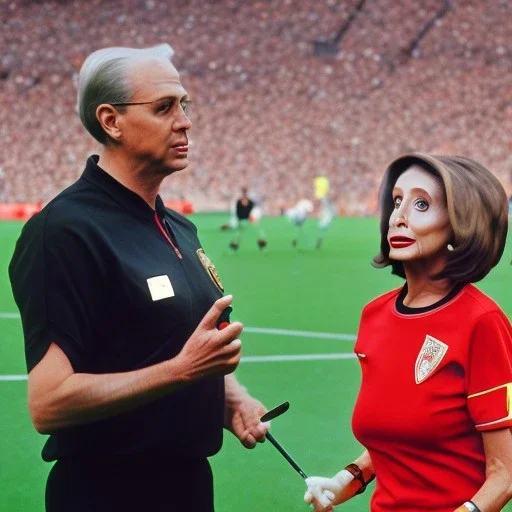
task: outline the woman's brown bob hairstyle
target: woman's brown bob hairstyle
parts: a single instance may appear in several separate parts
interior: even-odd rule
[[[480,164],[468,158],[457,156],[442,156],[420,153],[404,154],[392,162],[387,168],[380,189],[380,200],[381,218],[380,222],[381,240],[381,251],[372,261],[373,266],[381,268],[391,265],[393,274],[405,277],[404,269],[401,262],[389,259],[390,247],[387,240],[390,216],[394,208],[392,191],[399,176],[411,166],[418,166],[434,175],[444,187],[448,213],[454,237],[450,242],[455,250],[447,252],[447,265],[442,271],[431,277],[435,279],[448,279],[455,283],[471,283],[483,279],[499,261],[504,251],[508,226],[508,201],[504,189],[497,178]]]

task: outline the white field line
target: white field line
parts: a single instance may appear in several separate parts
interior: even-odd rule
[[[352,359],[357,356],[353,353],[332,353],[328,354],[311,354],[289,355],[250,356],[241,357],[241,363],[255,363],[301,361],[339,360],[346,359]],[[0,375],[0,381],[23,381],[27,380],[27,375]]]
[[[267,328],[249,327],[244,327],[244,332],[251,333],[268,334],[272,334],[284,336],[301,337],[306,337],[322,339],[330,339],[346,341],[355,341],[356,337],[354,334],[333,333],[309,331]]]
[[[347,341],[355,341],[356,337],[354,334],[333,333],[312,331],[307,331],[283,329],[251,327],[244,327],[244,332],[251,333],[276,335],[281,336],[304,337],[323,339],[329,339]],[[0,312],[0,319],[19,319],[20,315],[17,313]]]
[[[261,356],[246,356],[241,358],[241,363],[282,362],[295,361],[332,360],[351,359],[355,357],[355,353],[328,353],[324,354],[273,355]],[[354,341],[357,337],[352,334],[332,333],[268,328],[248,327],[244,327],[244,331],[250,333],[297,337],[304,337],[322,339],[328,339],[346,341]],[[27,379],[27,375],[0,375],[0,381],[23,381]],[[0,319],[19,319],[21,316],[17,313],[0,312]]]
[[[324,360],[330,360],[351,359],[356,357],[356,353],[332,353],[328,354],[311,354],[289,355],[280,355],[258,356],[246,356],[241,358],[241,363],[277,362],[292,361],[301,361]]]
[[[12,313],[4,312],[0,312],[0,319],[19,319],[20,317],[19,313]]]

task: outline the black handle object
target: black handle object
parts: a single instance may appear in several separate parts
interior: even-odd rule
[[[266,413],[261,417],[260,421],[262,422],[266,422],[276,418],[286,412],[289,408],[289,402],[284,402]]]
[[[304,480],[308,477],[304,472],[288,453],[274,437],[267,431],[266,437],[275,447],[283,456],[289,463],[299,474]]]
[[[230,314],[232,311],[232,307],[228,305],[220,315],[217,322],[217,327],[220,331],[221,330],[226,327],[230,324]]]

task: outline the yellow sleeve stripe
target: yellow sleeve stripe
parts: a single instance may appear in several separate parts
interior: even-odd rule
[[[504,424],[503,426],[509,426],[512,422],[512,383],[503,384],[468,396],[468,405],[470,413],[476,427],[480,430],[486,430],[494,426],[498,427]]]
[[[480,396],[485,394],[490,393],[503,388],[507,388],[507,397],[509,398],[512,391],[512,383],[507,383],[493,388],[469,395],[468,394],[468,399],[469,399]],[[509,401],[508,399],[507,402]]]

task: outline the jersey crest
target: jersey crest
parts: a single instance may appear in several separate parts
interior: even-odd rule
[[[201,248],[196,251],[196,253],[202,265],[207,273],[215,284],[220,290],[220,291],[224,292],[224,288],[222,282],[218,273],[215,266],[204,252],[205,251]]]
[[[435,370],[448,350],[448,345],[427,334],[425,340],[416,360],[415,369],[415,378],[416,384],[419,384],[428,378],[431,373]]]

